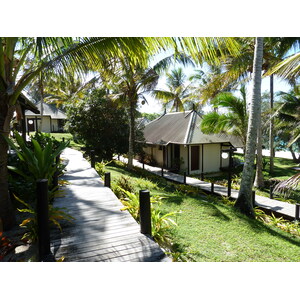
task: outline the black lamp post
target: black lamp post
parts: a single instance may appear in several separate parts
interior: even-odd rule
[[[231,146],[229,147],[231,148],[222,150],[222,154],[221,155],[223,159],[227,159],[229,157],[228,174],[228,190],[227,194],[229,198],[231,195],[231,182],[233,162],[232,156],[234,151],[237,149]]]

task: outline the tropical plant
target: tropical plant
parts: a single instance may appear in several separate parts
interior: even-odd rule
[[[247,137],[248,119],[246,96],[246,91],[245,86],[241,86],[240,92],[242,97],[239,98],[228,92],[218,94],[211,102],[215,108],[225,108],[226,112],[223,113],[214,111],[204,115],[201,124],[201,130],[205,133],[211,134],[214,133],[220,133],[225,132],[225,133],[234,135],[240,138],[245,149]]]
[[[22,222],[19,226],[28,229],[25,233],[22,238],[22,240],[29,240],[33,243],[37,241],[38,237],[38,233],[37,214],[36,207],[27,203],[19,198],[20,197],[14,196],[25,208],[17,208],[22,213],[26,213],[27,217]],[[65,220],[71,222],[75,219],[65,211],[65,208],[59,208],[52,206],[54,205],[49,204],[49,223],[51,223],[58,227],[61,232],[62,228],[59,222]]]
[[[108,161],[106,162],[102,160],[101,162],[97,162],[95,165],[95,169],[101,178],[103,178],[106,172],[105,167],[112,161]]]
[[[55,150],[52,140],[50,139],[45,146],[43,150],[42,146],[36,140],[32,138],[31,142],[33,146],[33,151],[28,147],[18,132],[14,132],[15,137],[16,139],[17,145],[11,140],[7,138],[6,139],[11,148],[15,150],[21,163],[26,164],[26,171],[20,167],[9,166],[9,169],[25,178],[29,182],[34,182],[39,179],[48,179],[49,186],[51,186],[52,180],[54,174],[57,170],[57,166],[55,163],[56,158],[68,145],[70,141],[64,142],[60,142],[60,144]]]

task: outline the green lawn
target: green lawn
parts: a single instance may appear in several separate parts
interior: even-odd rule
[[[152,195],[158,194],[168,196],[163,201],[163,207],[166,212],[173,211],[182,211],[174,218],[178,225],[175,231],[174,241],[189,256],[190,260],[202,262],[223,261],[255,261],[259,262],[270,261],[300,261],[300,239],[282,231],[275,227],[267,225],[257,220],[250,219],[238,213],[232,206],[222,203],[221,199],[206,196],[201,193],[196,197],[188,196],[183,193],[175,190],[177,186],[168,182],[164,179],[150,175],[151,181],[147,180],[141,178],[141,170],[137,173],[133,172],[129,172],[125,169],[116,165],[111,165],[106,167],[107,171],[111,172],[112,179],[115,180],[121,176],[130,176],[130,180],[136,188],[136,192],[139,189],[149,188]]]
[[[71,147],[77,150],[81,150],[82,147],[84,147],[84,145],[78,142],[74,141],[74,138],[72,134],[70,133],[51,133],[51,136],[55,137],[57,140],[61,141],[64,136],[65,140],[70,140],[70,147]]]

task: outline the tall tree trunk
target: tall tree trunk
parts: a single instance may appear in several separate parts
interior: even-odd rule
[[[258,118],[257,122],[259,123],[258,126],[257,146],[256,165],[256,174],[254,182],[254,186],[258,188],[263,188],[264,186],[263,167],[262,147],[262,137],[261,122],[261,118]]]
[[[247,143],[246,148],[245,161],[242,176],[241,184],[239,194],[235,206],[243,213],[251,217],[255,217],[252,201],[252,189],[253,185],[254,165],[257,137],[258,127],[258,123],[257,121],[261,114],[261,74],[262,70],[263,48],[263,38],[256,38],[254,57],[253,68],[253,83],[252,98],[250,107],[248,127],[247,136]]]
[[[272,175],[274,171],[274,121],[272,117],[270,120],[269,145],[270,153],[270,166],[269,171],[270,175]],[[270,105],[271,117],[273,114],[274,94],[273,75],[273,73],[270,77]]]
[[[133,165],[134,148],[135,136],[135,105],[134,101],[130,101],[129,120],[129,142],[128,161],[128,169],[132,169]]]
[[[41,101],[40,99],[41,107],[40,112],[41,116],[40,123],[40,128],[37,128],[36,132],[37,131],[42,132],[43,130],[43,118],[44,112],[43,108],[44,100],[44,96],[43,81],[43,77],[41,72],[40,75],[40,81],[39,83],[40,87],[40,91]],[[50,131],[51,133],[51,129],[50,127]],[[37,127],[37,122],[36,125]]]
[[[292,145],[291,147],[290,145],[289,150],[291,153],[293,160],[294,163],[298,163],[300,161],[300,157],[298,158],[297,158],[295,153],[292,148]]]
[[[0,218],[2,222],[4,230],[8,230],[15,225],[15,216],[13,206],[10,199],[8,188],[8,175],[7,162],[8,156],[7,151],[8,153],[8,147],[7,143],[3,137],[4,136],[8,137],[10,129],[10,122],[12,119],[14,111],[14,107],[9,107],[7,103],[9,102],[6,99],[2,100],[1,98],[0,104],[1,102],[0,109]]]

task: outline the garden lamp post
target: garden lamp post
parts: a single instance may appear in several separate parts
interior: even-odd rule
[[[222,154],[221,155],[223,159],[227,159],[229,157],[228,174],[228,190],[227,194],[229,198],[231,195],[231,181],[232,173],[233,161],[232,156],[234,151],[237,149],[231,146],[229,147],[231,148],[222,150]]]

